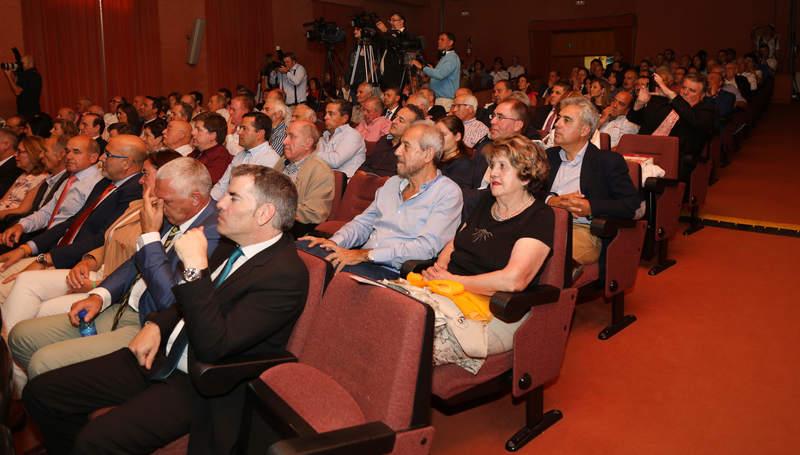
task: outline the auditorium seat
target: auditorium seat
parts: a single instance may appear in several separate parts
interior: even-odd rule
[[[492,296],[490,306],[493,315],[506,322],[516,322],[530,312],[529,318],[516,330],[512,351],[490,356],[475,375],[454,364],[435,367],[433,377],[433,394],[447,409],[462,408],[507,389],[510,380],[512,397],[525,403],[525,422],[523,427],[506,442],[506,450],[516,451],[560,419],[563,415],[556,409],[544,412],[543,396],[544,386],[557,378],[559,374],[578,290],[564,287],[568,283],[567,258],[571,237],[570,215],[563,209],[554,208],[555,217],[553,253],[544,265],[538,286],[531,290],[517,293],[497,292]],[[404,275],[411,271],[420,271],[433,261],[408,261],[403,268]]]
[[[327,221],[318,225],[316,229],[316,235],[327,237],[332,235],[345,224],[361,213],[371,204],[374,199],[376,190],[384,184],[388,177],[380,176],[362,171],[357,171],[349,180],[340,204],[336,212],[332,212]]]
[[[592,217],[591,233],[603,240],[603,249],[599,260],[596,264],[584,265],[582,273],[572,286],[579,289],[578,303],[591,301],[601,298],[607,303],[611,304],[611,323],[599,333],[598,339],[607,340],[637,320],[633,314],[625,314],[625,293],[634,287],[641,257],[647,222],[643,220],[627,220],[599,217]],[[636,189],[641,189],[641,167],[638,163],[627,161],[629,173]]]
[[[249,385],[241,439],[243,451],[248,453],[258,451],[273,454],[320,453],[371,453],[426,454],[430,451],[434,429],[430,426],[430,393],[434,318],[432,308],[392,289],[362,284],[352,279],[349,273],[343,272],[336,275],[327,289],[322,302],[309,326],[304,346],[295,363],[287,363],[270,368]],[[279,434],[281,440],[267,447],[254,412]]]
[[[647,229],[642,257],[647,260],[656,257],[656,263],[649,271],[649,275],[655,275],[675,264],[675,260],[667,258],[668,242],[679,229],[679,220],[685,185],[678,180],[679,160],[679,142],[678,137],[639,135],[622,135],[616,152],[625,155],[634,155],[651,157],[656,165],[660,166],[666,172],[663,178],[648,178],[643,185],[647,206]]]
[[[334,197],[332,201],[330,215],[339,211],[346,186],[347,182],[347,177],[343,172],[334,170],[333,172],[334,176]]]
[[[603,132],[599,133],[600,140],[600,144],[599,149],[605,151],[611,151],[611,139],[609,134],[607,133],[601,133]]]

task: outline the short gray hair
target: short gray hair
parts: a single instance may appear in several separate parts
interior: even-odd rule
[[[476,110],[477,110],[478,106],[478,102],[477,98],[473,95],[463,95],[457,98],[463,98],[463,104],[467,105],[471,107]]]
[[[444,138],[440,130],[436,127],[434,122],[430,120],[418,120],[413,123],[407,132],[413,128],[418,128],[422,130],[422,133],[419,138],[419,147],[423,150],[430,148],[434,149],[434,164],[438,164],[441,160],[443,155]]]
[[[275,214],[271,222],[272,227],[283,232],[289,231],[293,226],[297,212],[298,198],[297,190],[290,178],[268,167],[250,164],[244,164],[232,168],[232,177],[250,176],[254,183],[252,192],[258,205],[266,203],[272,204],[275,208]]]
[[[599,120],[599,114],[590,100],[582,96],[568,97],[560,101],[560,110],[563,110],[567,106],[576,106],[581,110],[580,118],[583,124],[590,127],[589,137],[592,137],[597,127]]]
[[[188,196],[195,192],[199,193],[205,198],[209,197],[210,191],[212,187],[212,182],[210,174],[205,165],[193,158],[187,157],[181,157],[168,162],[159,168],[156,175],[156,180],[170,180],[172,188],[184,196]]]

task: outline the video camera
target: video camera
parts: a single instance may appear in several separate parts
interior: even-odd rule
[[[11,48],[15,58],[15,63],[8,63],[4,62],[0,63],[0,69],[5,70],[18,71],[22,71],[23,67],[22,61],[22,57],[17,47]]]
[[[314,21],[302,24],[306,29],[306,38],[312,42],[320,42],[329,45],[334,45],[345,41],[345,32],[334,22],[325,21],[322,17]]]
[[[361,28],[361,39],[372,39],[378,32],[376,25],[380,20],[379,16],[373,12],[362,12],[352,16],[351,25],[355,28]]]

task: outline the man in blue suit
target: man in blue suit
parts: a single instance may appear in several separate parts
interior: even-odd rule
[[[211,177],[203,164],[191,158],[178,158],[159,168],[153,195],[146,189],[141,216],[142,235],[137,239],[137,252],[89,293],[89,297],[74,303],[68,315],[59,315],[25,321],[16,325],[9,336],[9,342],[20,365],[26,368],[31,378],[44,372],[110,353],[126,346],[139,330],[150,313],[166,309],[176,301],[171,288],[179,283],[182,272],[179,260],[172,246],[173,242],[190,229],[202,226],[209,245],[208,254],[212,254],[220,239],[217,229],[217,211],[214,204],[210,204]],[[85,321],[95,321],[98,336],[80,338],[78,328],[80,310],[87,310]]]

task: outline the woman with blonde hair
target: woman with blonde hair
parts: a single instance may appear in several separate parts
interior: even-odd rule
[[[15,155],[17,167],[24,171],[15,181],[0,200],[0,220],[12,215],[28,214],[33,207],[39,186],[48,176],[42,159],[46,151],[45,141],[39,136],[27,136],[19,142]]]

